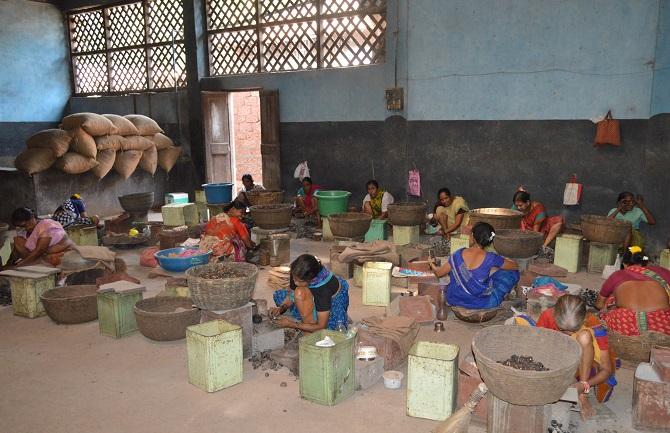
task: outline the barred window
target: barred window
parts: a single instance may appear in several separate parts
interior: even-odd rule
[[[206,7],[210,75],[225,75],[360,66],[384,62],[386,31],[386,0],[207,0]]]
[[[184,44],[182,0],[143,0],[145,1],[89,9],[68,14],[74,94],[81,95],[123,94],[133,92],[166,90],[186,86],[186,58]]]

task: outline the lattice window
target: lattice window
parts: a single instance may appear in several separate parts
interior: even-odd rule
[[[210,75],[227,75],[260,72],[271,72],[368,65],[384,62],[386,31],[386,0],[207,0],[207,13],[210,71]]]
[[[71,54],[73,67],[74,90],[76,94],[118,94],[141,91],[174,89],[175,85],[182,87],[186,85],[186,59],[184,46],[183,9],[181,0],[144,0],[107,7],[99,7],[69,14]]]

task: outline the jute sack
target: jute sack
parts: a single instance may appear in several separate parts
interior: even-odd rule
[[[69,149],[70,143],[72,139],[72,135],[68,132],[60,129],[48,129],[46,130],[40,131],[28,138],[26,143],[28,149],[39,148],[44,148],[52,150],[55,157],[59,157],[65,154]]]
[[[104,178],[111,170],[113,168],[116,157],[116,150],[112,149],[107,149],[98,152],[96,159],[99,164],[91,169],[91,171],[94,175],[100,179]]]
[[[14,163],[16,169],[30,175],[44,171],[51,167],[55,163],[57,159],[52,150],[47,148],[33,148],[26,150],[17,156]]]
[[[62,127],[66,130],[73,130],[79,128],[83,129],[92,136],[112,135],[117,133],[116,127],[114,125],[110,120],[99,114],[86,112],[82,113],[77,113],[69,115],[63,118]]]
[[[132,122],[122,116],[114,114],[103,114],[102,116],[110,120],[117,130],[116,134],[121,136],[140,135],[138,130]]]
[[[158,151],[158,164],[161,168],[169,173],[178,160],[182,150],[181,147],[173,147],[175,146]]]
[[[139,163],[140,168],[149,173],[154,175],[157,169],[158,163],[158,157],[157,150],[155,146],[151,146],[151,147],[143,151],[143,153]]]
[[[124,139],[121,143],[121,150],[142,150],[142,151],[155,146],[152,142],[146,138],[138,135],[139,136],[130,136],[124,137]]]
[[[68,174],[79,174],[84,173],[95,167],[100,163],[93,158],[89,158],[76,152],[69,152],[57,159],[53,166]]]
[[[165,135],[161,133],[158,133],[152,136],[146,136],[145,138],[151,141],[155,146],[157,150],[161,150],[170,147],[174,147],[174,142],[170,138]]]
[[[163,132],[159,125],[152,119],[146,116],[137,114],[132,114],[124,116],[124,117],[133,123],[135,127],[139,130],[139,135],[152,135]]]
[[[73,152],[78,153],[86,157],[95,159],[97,152],[97,146],[94,138],[89,134],[82,128],[78,128],[71,131],[72,137],[70,144],[69,152]]]
[[[129,150],[127,151],[121,151],[117,152],[116,159],[114,163],[114,170],[125,179],[128,179],[133,173],[135,171],[142,156],[143,151],[133,150]]]
[[[122,144],[126,138],[120,135],[106,135],[104,136],[96,137],[94,138],[98,152],[104,150],[112,150],[117,151],[122,149]]]

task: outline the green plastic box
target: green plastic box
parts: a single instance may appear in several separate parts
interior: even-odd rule
[[[362,278],[362,289],[363,287],[362,302],[363,305],[381,306],[387,306],[390,304],[391,290],[391,281],[393,264],[388,262],[367,262],[363,265]]]
[[[587,267],[588,273],[602,273],[605,266],[614,264],[615,263],[618,252],[619,245],[613,244],[607,244],[591,241],[589,247],[589,253]]]
[[[566,269],[569,272],[574,273],[579,272],[582,252],[582,235],[566,234],[556,238],[555,252],[554,259],[554,264]]]
[[[387,221],[382,219],[373,219],[369,229],[365,235],[365,242],[371,242],[375,240],[387,240]]]
[[[101,335],[118,338],[134,333],[138,330],[135,315],[133,309],[134,305],[139,301],[143,299],[141,288],[133,291],[123,293],[109,292],[98,293],[97,298],[97,303],[99,327]]]
[[[243,340],[241,327],[222,320],[213,320],[197,325],[189,326],[186,331],[188,370],[188,379],[190,383],[207,392],[215,392],[243,382]]]
[[[354,393],[355,383],[354,352],[354,338],[347,338],[345,333],[328,330],[321,330],[303,337],[299,341],[299,384],[300,394],[302,398],[318,404],[332,406],[346,399]],[[331,347],[321,347],[315,345],[317,341],[323,340],[327,335],[336,343]]]
[[[451,344],[446,344],[423,341],[419,341],[414,344],[410,350],[408,358],[407,399],[407,416],[443,421],[452,414],[457,402],[458,380],[458,364],[459,346]]]

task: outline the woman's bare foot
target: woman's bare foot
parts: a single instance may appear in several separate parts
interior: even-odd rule
[[[591,404],[588,400],[587,394],[580,394],[578,398],[580,407],[580,413],[582,420],[586,421],[587,420],[595,415],[595,411]]]

